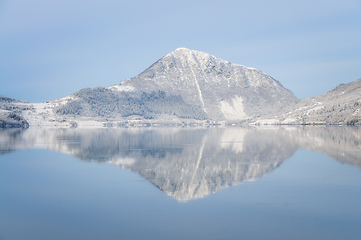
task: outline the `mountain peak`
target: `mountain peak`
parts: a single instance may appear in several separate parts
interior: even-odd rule
[[[179,48],[178,48],[172,52],[167,55],[165,56],[167,56],[171,55],[177,57],[184,56],[186,56],[190,57],[188,56],[201,55],[209,55],[209,54],[197,51],[182,47],[181,47]]]
[[[136,77],[132,78],[120,83],[121,87],[130,87],[139,91],[149,93],[156,92],[160,90],[165,92],[169,96],[180,96],[184,101],[195,109],[200,107],[209,118],[215,120],[243,120],[262,115],[268,115],[294,103],[297,99],[292,93],[271,77],[256,69],[246,67],[220,59],[210,54],[181,47],[166,55]]]
[[[178,48],[172,52],[189,52],[193,51],[187,48],[181,47],[179,48]]]
[[[199,66],[203,66],[206,64],[214,63],[221,64],[230,64],[239,66],[243,68],[246,68],[250,70],[255,70],[260,71],[256,69],[251,67],[247,67],[239,64],[233,64],[228,61],[219,58],[211,54],[195,50],[187,49],[189,48],[180,47],[165,56],[161,59],[159,61],[165,60],[166,59],[170,57],[172,58],[181,59],[187,59],[187,60],[191,59],[196,62],[197,62]]]

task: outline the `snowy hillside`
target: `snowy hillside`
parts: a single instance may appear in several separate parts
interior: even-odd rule
[[[361,79],[358,80],[347,84],[341,84],[328,92],[318,96],[303,99],[296,105],[292,111],[282,113],[282,115],[276,116],[280,123],[300,123],[321,124],[361,125]]]
[[[0,129],[3,128],[28,128],[29,126],[28,122],[20,115],[22,115],[22,111],[28,109],[27,102],[7,97],[0,95]]]

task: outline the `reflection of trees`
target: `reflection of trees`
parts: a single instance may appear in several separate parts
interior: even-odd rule
[[[31,147],[32,143],[25,142],[27,140],[23,138],[23,129],[7,129],[5,130],[0,130],[0,155],[4,154],[23,149],[25,149],[29,148],[29,144]]]

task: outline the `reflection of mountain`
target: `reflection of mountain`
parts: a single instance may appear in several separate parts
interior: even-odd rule
[[[211,130],[201,129],[194,129],[130,130],[121,129],[114,131],[104,130],[82,133],[77,131],[63,132],[57,135],[57,141],[67,143],[67,152],[83,160],[92,161],[107,161],[132,171],[137,172],[163,191],[181,201],[202,197],[216,191],[221,188],[241,182],[255,179],[274,169],[285,159],[294,153],[296,148],[287,146],[282,137],[275,135],[274,131],[258,133],[249,129],[215,129]],[[54,145],[53,150],[61,150],[62,146]]]
[[[225,187],[242,182],[256,179],[273,170],[289,157],[299,148],[303,148],[324,153],[343,163],[347,163],[361,167],[361,139],[358,128],[295,127],[291,128],[233,128],[199,129],[180,128],[150,129],[109,129],[87,130],[76,129],[58,130],[30,130],[13,132],[7,131],[0,132],[0,147],[2,152],[6,152],[34,147],[41,147],[66,153],[85,161],[109,162],[140,174],[161,190],[181,201],[199,198]]]
[[[342,163],[350,164],[361,168],[361,129],[358,127],[322,127],[314,128],[304,127],[306,128],[297,129],[297,134],[294,134],[299,138],[298,146],[308,150],[320,152],[325,154],[329,156]]]
[[[245,129],[233,129],[230,131],[223,129],[214,129],[211,131],[204,130],[190,131],[181,131],[184,138],[174,145],[166,147],[165,153],[160,155],[154,154],[142,155],[140,158],[138,153],[134,150],[131,155],[127,157],[127,163],[112,160],[111,163],[117,164],[131,170],[139,173],[163,191],[181,201],[186,201],[190,199],[202,197],[208,194],[216,191],[223,187],[229,186],[241,182],[255,179],[272,170],[293,153],[295,149],[282,149],[275,150],[277,147],[273,141],[268,141],[271,137],[265,138],[261,142],[260,138],[254,137],[247,138],[252,131]],[[183,141],[186,139],[193,139],[193,142]]]
[[[19,142],[21,142],[22,131],[18,129],[11,129],[7,130],[1,130],[0,133],[0,156],[3,154],[9,153],[17,150],[21,150],[22,147],[24,147],[23,144],[19,144]]]

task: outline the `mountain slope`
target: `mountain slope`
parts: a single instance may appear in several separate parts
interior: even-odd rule
[[[347,84],[341,84],[324,94],[317,96],[303,99],[296,105],[294,110],[283,114],[288,118],[291,119],[295,122],[317,122],[327,124],[344,124],[353,125],[361,123],[361,78],[355,81]],[[280,117],[281,121],[282,117]]]
[[[159,60],[135,78],[134,77],[109,88],[115,91],[138,92],[145,92],[149,93],[160,90],[171,96],[181,96],[186,103],[201,107],[211,120],[243,120],[260,116],[267,116],[278,112],[286,108],[295,104],[298,100],[291,91],[284,88],[280,83],[269,76],[256,69],[234,64],[217,58],[209,54],[204,53],[183,48],[179,48]]]
[[[27,102],[7,97],[0,95],[0,129],[3,128],[28,128],[29,126],[28,122],[21,116],[21,112],[29,108],[26,105]]]
[[[192,118],[198,120],[205,120],[207,117],[203,110],[198,106],[191,105],[184,102],[180,96],[168,96],[162,91],[156,91],[149,93],[144,92],[137,94],[125,92],[113,91],[109,89],[101,87],[91,89],[89,88],[83,89],[71,95],[71,99],[67,104],[59,106],[56,110],[56,113],[61,115],[68,114],[77,115],[87,117],[124,118],[134,116],[139,116],[145,119],[153,119],[158,115],[169,115],[181,118]]]

